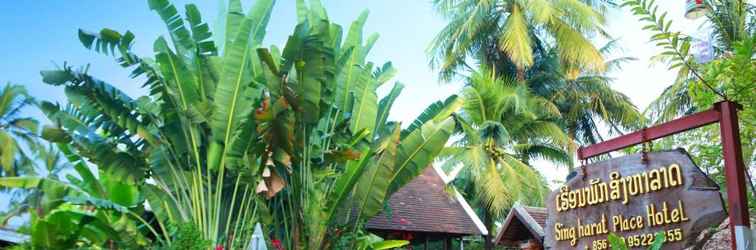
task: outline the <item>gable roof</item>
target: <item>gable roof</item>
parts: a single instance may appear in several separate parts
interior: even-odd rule
[[[369,220],[366,226],[368,230],[397,231],[431,233],[461,235],[484,235],[488,233],[480,220],[460,194],[454,190],[455,194],[451,196],[446,190],[446,184],[435,168],[427,167],[422,174],[393,194],[389,200],[388,205],[390,209],[383,211]],[[391,211],[391,216],[385,215],[387,211]]]
[[[544,229],[548,215],[546,208],[522,206],[518,204],[511,209],[504,222],[495,239],[496,244],[515,246],[519,242],[526,240],[534,239],[540,243],[543,243]]]

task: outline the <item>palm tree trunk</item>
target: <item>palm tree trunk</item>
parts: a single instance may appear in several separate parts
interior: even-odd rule
[[[484,225],[488,231],[488,234],[484,236],[484,249],[487,250],[493,250],[493,243],[491,234],[493,233],[492,228],[493,223],[492,216],[487,209],[484,209]]]
[[[525,77],[525,70],[522,68],[518,67],[516,73],[516,77],[519,82],[524,83]]]

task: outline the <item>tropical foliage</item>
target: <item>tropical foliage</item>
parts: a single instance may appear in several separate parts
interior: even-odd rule
[[[41,102],[40,107],[53,124],[44,128],[42,137],[60,147],[79,176],[61,180],[54,176],[7,177],[0,180],[3,186],[41,190],[32,223],[32,246],[39,248],[66,246],[95,246],[115,248],[143,248],[156,245],[171,248],[185,246],[190,238],[203,239],[192,244],[246,249],[254,223],[263,223],[267,235],[287,249],[328,249],[343,246],[379,249],[400,246],[407,242],[384,241],[362,231],[364,221],[381,211],[388,196],[421,173],[441,150],[454,129],[455,122],[451,115],[459,106],[448,103],[433,105],[407,128],[386,119],[403,85],[397,82],[389,94],[379,100],[376,89],[390,81],[396,71],[389,62],[377,67],[366,58],[378,35],[363,37],[362,28],[367,17],[366,11],[345,31],[329,20],[319,1],[297,1],[298,24],[283,48],[262,46],[274,1],[259,0],[245,13],[239,0],[230,0],[221,17],[224,25],[213,34],[194,5],[187,5],[183,16],[168,0],[150,0],[149,5],[163,20],[169,31],[167,38],[159,37],[154,43],[155,57],[142,57],[131,51],[136,37],[131,33],[104,29],[96,33],[79,30],[79,38],[85,47],[113,57],[137,79],[143,79],[148,95],[132,98],[112,85],[89,75],[87,67],[75,68],[65,65],[59,69],[42,72],[44,83],[65,88],[68,104]]]
[[[471,69],[468,59],[473,59],[481,65],[491,65],[499,72],[518,72],[521,79],[523,70],[533,65],[538,58],[549,46],[553,47],[556,51],[561,63],[574,74],[581,69],[592,71],[601,71],[605,68],[601,53],[590,41],[590,35],[602,33],[604,21],[603,10],[604,3],[600,1],[585,1],[508,0],[482,1],[478,0],[434,0],[433,3],[439,13],[449,20],[448,24],[440,31],[429,49],[432,64],[440,70],[442,78],[447,79]]]
[[[33,176],[43,178],[48,177],[56,180],[61,177],[64,171],[71,171],[71,166],[68,161],[60,151],[52,145],[43,146],[35,140],[24,146],[31,148],[30,158],[24,165],[22,176]],[[27,213],[34,212],[34,208],[40,207],[40,199],[44,192],[40,190],[34,189],[25,190],[21,189],[14,189],[9,193],[4,194],[10,196],[8,209],[0,218],[0,225],[4,226],[17,216],[21,216]]]
[[[556,53],[553,49],[546,52],[528,72],[526,76],[527,84],[535,94],[543,97],[554,103],[561,114],[560,124],[569,136],[575,141],[584,145],[594,144],[604,140],[602,134],[617,135],[629,130],[638,129],[645,123],[645,119],[627,96],[613,89],[611,85],[615,79],[609,76],[622,68],[624,63],[634,60],[636,58],[622,56],[616,57],[610,57],[617,49],[617,40],[611,40],[599,49],[605,59],[604,64],[607,70],[600,72],[582,71],[575,77],[569,77],[567,72],[559,61]]]
[[[593,144],[603,140],[602,134],[619,134],[642,126],[645,119],[627,97],[611,88],[612,79],[609,75],[632,57],[613,57],[617,41],[611,41],[602,47],[596,47],[591,40],[596,35],[607,36],[603,30],[605,9],[610,5],[611,1],[514,1],[440,0],[434,2],[437,11],[449,20],[447,26],[440,31],[430,48],[431,65],[438,68],[442,79],[462,78],[467,83],[463,93],[465,104],[458,118],[461,139],[444,151],[445,167],[455,179],[453,183],[478,205],[489,228],[515,201],[537,206],[541,203],[548,187],[542,177],[531,165],[536,160],[546,160],[571,170],[574,165],[573,156],[578,144]],[[486,249],[491,249],[490,241],[486,240]]]
[[[29,95],[24,86],[7,83],[0,92],[0,176],[14,176],[19,174],[23,174],[29,170],[30,160],[29,153],[24,150],[24,145],[29,146],[36,145],[36,134],[38,131],[38,122],[34,119],[30,117],[25,117],[21,115],[21,111],[25,108],[35,105],[35,99]]]
[[[756,103],[753,89],[756,89],[756,64],[753,60],[754,56],[756,23],[756,8],[747,1],[722,1],[718,0],[704,1],[706,11],[704,26],[710,32],[708,38],[696,38],[672,29],[673,22],[666,18],[666,12],[660,11],[654,1],[637,0],[639,1],[626,1],[623,5],[630,9],[643,22],[648,25],[643,28],[652,33],[651,40],[663,51],[655,58],[668,64],[670,70],[677,70],[677,77],[649,107],[646,111],[652,122],[659,123],[704,110],[711,109],[716,102],[727,100],[735,102],[743,107],[738,111],[741,142],[745,166],[754,166],[756,155],[756,129]],[[685,147],[700,166],[705,166],[705,171],[724,188],[725,184],[719,126],[712,125],[671,137],[655,143],[654,147],[661,148]],[[751,211],[756,211],[754,190],[754,186],[750,184],[749,201]],[[714,234],[707,234],[697,244],[702,245]],[[745,170],[751,180],[753,169],[750,167]]]
[[[9,177],[0,179],[0,185],[17,188],[29,188],[33,190],[23,205],[30,213],[32,221],[28,230],[31,237],[30,245],[35,249],[47,249],[52,248],[67,249],[85,246],[117,246],[125,248],[137,248],[147,246],[149,239],[139,230],[148,230],[157,234],[157,230],[149,224],[143,216],[144,209],[138,187],[121,181],[120,176],[116,176],[106,171],[99,171],[97,179],[83,160],[63,148],[79,177],[68,175],[66,179],[61,179],[57,175]]]
[[[444,169],[450,172],[455,186],[461,189],[482,211],[484,222],[490,233],[494,231],[493,222],[503,217],[514,202],[522,201],[534,205],[539,205],[548,191],[547,185],[543,177],[529,165],[529,160],[542,159],[550,160],[567,165],[571,162],[567,149],[572,142],[557,124],[560,114],[556,106],[542,97],[531,94],[526,86],[510,79],[499,77],[491,70],[485,69],[473,73],[462,92],[464,99],[461,113],[457,116],[459,140],[444,150]]]
[[[726,96],[733,95],[736,99],[730,99],[745,103],[750,100],[736,97],[743,90],[753,86],[754,69],[753,62],[749,60],[743,61],[743,57],[749,56],[748,52],[753,50],[754,31],[756,31],[756,8],[746,1],[705,1],[706,6],[709,10],[706,16],[707,20],[706,24],[711,26],[711,38],[709,42],[695,39],[690,36],[680,32],[672,30],[672,21],[666,18],[667,13],[658,11],[658,7],[654,1],[639,0],[635,1],[626,1],[622,4],[630,9],[639,19],[647,24],[644,29],[652,32],[651,40],[663,51],[655,57],[660,61],[668,63],[670,70],[678,69],[676,81],[665,89],[664,93],[649,106],[648,112],[655,122],[661,122],[673,119],[681,115],[688,114],[708,108],[708,106],[700,105],[693,100],[693,96],[705,92],[717,95],[714,99],[722,99]],[[691,50],[691,44],[696,42],[701,43],[706,47],[711,46],[713,55],[717,60],[711,62],[696,59],[696,52]],[[738,62],[738,68],[726,69],[722,66],[731,65],[722,61]],[[733,72],[741,72],[738,74],[727,74]]]
[[[444,168],[450,170],[453,176],[459,175],[472,177],[472,185],[483,205],[491,215],[498,217],[516,201],[532,197],[535,203],[541,203],[540,198],[547,193],[546,184],[541,176],[528,164],[529,160],[542,159],[550,160],[567,165],[571,160],[566,151],[571,141],[556,123],[560,117],[557,107],[543,98],[529,93],[527,87],[512,80],[498,77],[490,70],[473,73],[462,93],[465,101],[460,115],[456,116],[461,136],[452,146],[446,148],[444,152],[448,157],[444,163]]]
[[[610,2],[604,1],[435,1],[436,8],[450,20],[446,28],[439,33],[431,48],[431,64],[439,66],[441,77],[447,79],[456,76],[463,76],[476,71],[470,63],[492,68],[499,76],[517,79],[528,86],[531,92],[548,100],[558,107],[562,117],[560,125],[571,138],[579,143],[590,144],[603,140],[601,131],[608,127],[608,132],[616,134],[640,127],[644,122],[642,116],[626,96],[611,88],[612,78],[608,75],[621,68],[622,64],[634,59],[630,57],[610,57],[615,53],[617,41],[613,40],[601,47],[594,46],[589,38],[595,34],[602,34],[603,14]],[[524,18],[541,18],[549,22],[557,22],[561,17],[584,24],[572,32],[576,41],[561,43],[549,29],[536,20],[528,20],[525,33],[517,36],[526,38],[527,46],[532,62],[523,67],[501,45],[499,38],[514,33],[503,24],[508,23],[513,15],[507,11],[521,8],[526,3],[529,14]],[[565,58],[565,50],[586,56],[593,55],[591,60],[576,61]],[[477,13],[481,15],[470,15],[466,12]]]

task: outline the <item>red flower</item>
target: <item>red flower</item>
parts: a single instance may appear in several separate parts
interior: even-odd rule
[[[271,242],[273,246],[274,247],[278,250],[284,250],[284,249],[280,240],[276,239],[273,239]]]
[[[224,250],[224,249],[223,245],[217,245],[215,248],[215,250]]]

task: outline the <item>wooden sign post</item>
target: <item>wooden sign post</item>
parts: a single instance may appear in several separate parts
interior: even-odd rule
[[[653,241],[657,232],[665,233],[667,241],[664,245],[666,249],[683,249],[694,242],[699,233],[713,225],[719,225],[726,217],[718,186],[703,173],[692,161],[686,152],[679,150],[630,155],[585,166],[585,172],[580,171],[561,188],[551,193],[546,202],[549,215],[546,224],[545,246],[554,249],[610,249],[607,239],[609,233],[613,233],[623,238],[629,247],[648,247]]]
[[[599,155],[671,135],[700,127],[708,124],[719,123],[723,150],[724,169],[726,180],[728,209],[730,221],[730,229],[732,237],[732,249],[745,250],[750,250],[753,244],[751,234],[745,185],[745,170],[740,142],[737,112],[738,104],[728,101],[724,101],[715,104],[710,110],[687,116],[599,143],[578,150],[578,158],[582,160]]]

